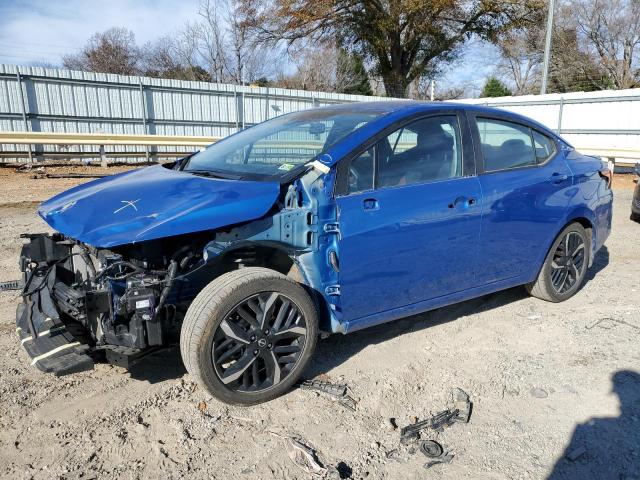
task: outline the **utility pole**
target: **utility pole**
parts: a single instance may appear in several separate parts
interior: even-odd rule
[[[549,0],[548,14],[546,35],[545,42],[545,46],[543,67],[541,89],[541,93],[542,95],[546,94],[548,77],[550,58],[550,53],[552,40],[553,22],[554,13],[555,7],[555,0]]]

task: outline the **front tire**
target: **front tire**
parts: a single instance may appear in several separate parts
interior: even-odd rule
[[[185,367],[208,392],[225,403],[240,405],[253,405],[271,400],[287,392],[299,378],[314,352],[318,333],[318,321],[316,307],[302,285],[275,271],[264,268],[248,267],[222,275],[211,282],[198,294],[186,313],[181,330],[180,348]]]
[[[557,303],[566,300],[574,295],[579,289],[584,281],[589,262],[590,242],[585,229],[579,223],[573,223],[566,227],[558,236],[552,245],[536,280],[525,286],[530,295],[548,301]]]

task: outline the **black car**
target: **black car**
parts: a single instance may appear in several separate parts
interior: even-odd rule
[[[631,219],[640,223],[640,163],[635,166],[634,172],[639,178],[635,178],[636,185],[632,201],[631,210]]]

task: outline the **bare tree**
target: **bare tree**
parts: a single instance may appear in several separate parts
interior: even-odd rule
[[[70,69],[126,75],[135,75],[140,73],[140,62],[143,54],[136,44],[134,33],[126,28],[114,27],[103,32],[94,34],[83,48],[78,53],[69,55],[63,56],[63,66]]]
[[[337,66],[337,56],[335,47],[325,45],[321,45],[314,48],[310,47],[291,49],[289,52],[292,64],[296,67],[294,74],[284,74],[281,72],[276,79],[275,84],[281,87],[308,90],[334,91],[335,85],[335,74]]]
[[[574,0],[571,4],[574,11],[579,33],[583,35],[586,43],[590,49],[599,59],[601,65],[617,89],[640,87],[640,78],[638,58],[640,46],[640,2],[636,0]]]
[[[502,37],[497,44],[501,54],[501,61],[497,70],[505,77],[511,80],[514,86],[513,95],[525,95],[534,93],[540,81],[542,57],[542,41],[543,31],[537,23],[528,28],[510,32]]]
[[[147,76],[162,78],[196,81],[205,81],[210,82],[211,78],[210,74],[194,61],[193,54],[188,53],[191,49],[184,43],[184,39],[179,36],[177,37],[165,36],[152,43],[147,44],[143,49],[143,74]]]
[[[194,27],[193,34],[197,40],[198,49],[214,81],[218,82],[222,82],[228,60],[227,57],[227,48],[226,30],[223,24],[222,8],[226,5],[220,2],[208,0],[201,0],[198,14],[201,19]]]
[[[232,82],[239,84],[253,83],[260,78],[274,75],[279,63],[276,59],[278,55],[282,56],[282,52],[275,48],[258,43],[251,29],[244,9],[238,0],[227,0],[225,20],[228,27],[227,35],[231,53],[227,59],[226,66],[227,75]]]
[[[561,4],[556,13],[552,41],[548,91],[553,92],[587,91],[614,87],[595,50],[592,47],[591,40],[580,33],[574,4]],[[547,11],[540,11],[536,20],[529,22],[523,27],[500,36],[497,43],[502,59],[496,73],[513,86],[514,94],[519,95],[536,93],[541,80],[541,66],[544,47],[545,25],[543,20]]]

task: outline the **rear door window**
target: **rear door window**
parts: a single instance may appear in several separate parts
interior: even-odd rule
[[[516,123],[501,120],[484,118],[477,118],[477,123],[484,160],[485,171],[491,172],[535,165],[537,164],[537,155],[530,128]]]

